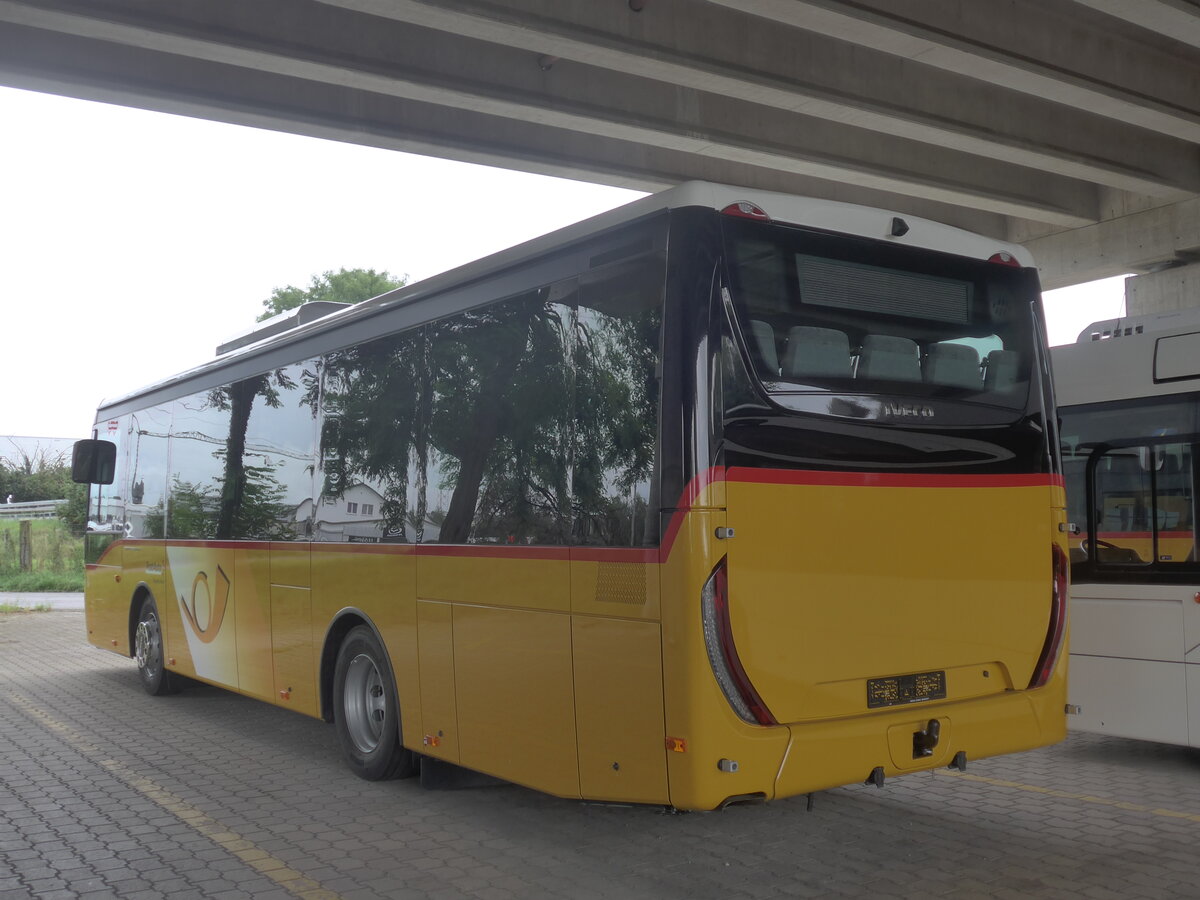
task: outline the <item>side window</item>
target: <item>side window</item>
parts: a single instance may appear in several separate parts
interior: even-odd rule
[[[122,537],[127,534],[129,496],[128,443],[130,427],[130,415],[98,422],[96,429],[98,439],[112,441],[116,447],[114,478],[112,485],[90,485],[89,513],[95,517],[88,522],[88,530],[94,533]]]
[[[663,271],[659,257],[649,256],[603,277],[581,280],[577,304],[572,308],[573,360],[574,378],[572,476],[573,543],[609,546],[639,546],[657,541],[657,502],[653,495],[658,430],[661,311]]]
[[[586,258],[587,272],[324,357],[319,375],[322,418],[317,456],[319,493],[314,509],[314,540],[517,545],[639,545],[657,541],[657,500],[653,493],[658,430],[660,329],[665,260],[652,240],[638,240]]]
[[[1183,443],[1156,443],[1139,446],[1115,448],[1101,452],[1094,469],[1095,515],[1088,534],[1083,540],[1082,549],[1101,568],[1112,566],[1149,566],[1166,569],[1197,561],[1194,522],[1194,487],[1191,445]]]
[[[1156,398],[1061,407],[1061,445],[1069,520],[1079,526],[1080,534],[1070,536],[1070,552],[1076,578],[1120,579],[1130,577],[1152,580],[1156,574],[1166,575],[1195,568],[1199,562],[1195,542],[1196,497],[1195,490],[1200,405],[1197,394],[1182,394]],[[1089,521],[1089,486],[1093,492],[1094,507]]]
[[[425,539],[446,543],[566,544],[570,537],[569,475],[572,382],[568,353],[571,309],[551,300],[549,289],[540,289],[427,326],[431,383],[429,427],[420,476],[426,489],[425,510],[432,527],[425,529]]]
[[[223,485],[227,472],[225,452],[232,425],[229,404],[217,399],[218,390],[195,393],[172,403],[172,424],[170,436],[170,462],[166,501],[153,515],[162,518],[165,536],[169,539],[212,539],[218,537],[218,524],[221,519]],[[224,508],[232,510],[227,502]]]
[[[315,423],[312,411],[313,365],[300,364],[272,370],[240,381],[184,397],[171,403],[169,462],[165,496],[155,502],[136,478],[132,493],[142,492],[148,530],[171,539],[220,539],[292,540],[305,538],[305,525],[311,514]]]
[[[310,526],[313,541],[400,542],[421,541],[430,525],[429,516],[420,499],[418,464],[427,416],[423,411],[431,385],[425,329],[385,337],[327,355],[320,363],[318,380],[322,414],[318,458],[319,497]]]
[[[249,402],[248,418],[242,421],[240,407],[231,406],[231,428],[225,451],[226,473],[222,481],[222,513],[225,520],[219,524],[220,537],[283,541],[310,538],[316,434],[316,363],[311,361],[280,368],[240,382],[225,390],[224,402]]]
[[[128,431],[126,437],[128,448],[130,495],[127,510],[130,537],[160,539],[165,536],[167,489],[169,478],[169,437],[172,419],[172,404],[168,403],[131,413],[128,418]]]

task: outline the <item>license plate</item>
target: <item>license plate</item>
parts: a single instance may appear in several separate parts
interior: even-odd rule
[[[867,708],[875,708],[907,704],[946,698],[945,674],[943,670],[883,678],[871,679],[867,681]]]

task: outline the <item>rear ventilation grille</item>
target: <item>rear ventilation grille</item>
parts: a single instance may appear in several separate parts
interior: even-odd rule
[[[646,565],[634,563],[612,563],[600,562],[599,566],[596,593],[596,602],[644,605],[646,598]]]

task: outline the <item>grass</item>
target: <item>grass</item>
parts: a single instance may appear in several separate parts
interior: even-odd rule
[[[52,607],[48,604],[39,604],[32,606],[23,606],[15,604],[5,603],[0,603],[0,614],[13,613],[40,612],[46,612],[51,611]]]
[[[84,583],[83,538],[72,534],[66,524],[56,518],[32,521],[32,571],[22,572],[19,565],[19,522],[12,520],[0,520],[0,591],[31,592],[82,592]]]

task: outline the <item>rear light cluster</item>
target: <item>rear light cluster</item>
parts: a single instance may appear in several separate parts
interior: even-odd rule
[[[701,595],[701,610],[705,645],[710,663],[717,681],[730,705],[743,720],[752,724],[769,725],[778,724],[752,685],[734,647],[728,602],[728,581],[726,567],[726,559],[722,559],[704,585]]]
[[[770,222],[770,218],[761,207],[747,201],[740,201],[729,205],[720,211],[724,214],[728,215],[761,221]]]
[[[998,264],[1016,268],[1021,268],[1021,264],[1018,259],[1011,254],[1005,251],[1001,251],[992,255],[988,260],[989,263]]]
[[[1043,687],[1050,679],[1060,654],[1064,639],[1066,627],[1068,596],[1068,557],[1058,544],[1052,544],[1052,562],[1053,578],[1050,619],[1045,643],[1032,677],[1029,688]]]

